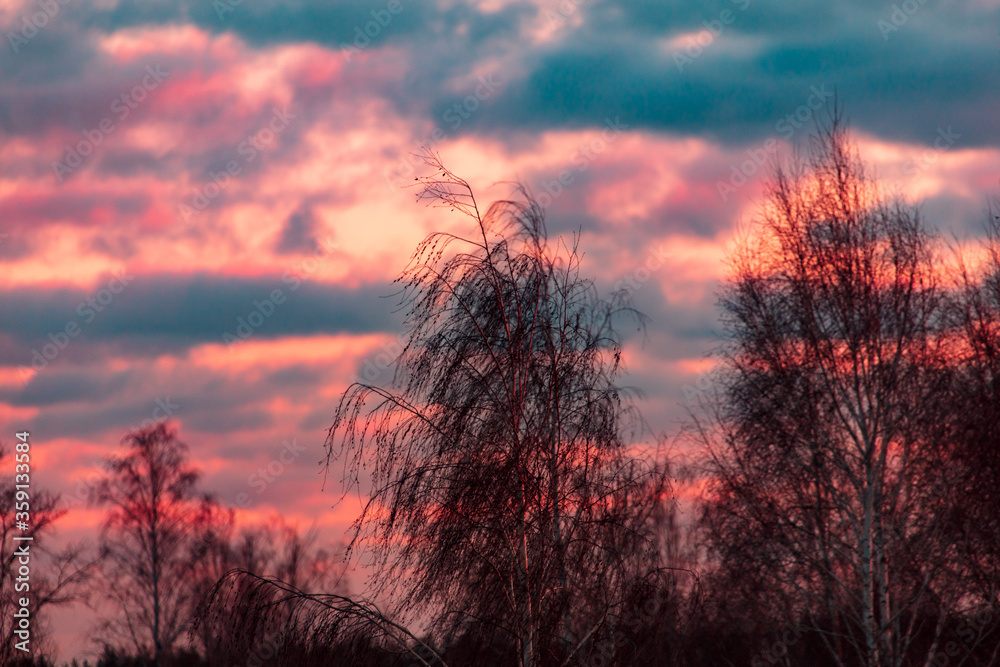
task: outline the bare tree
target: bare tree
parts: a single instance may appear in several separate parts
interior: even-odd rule
[[[669,511],[665,468],[628,450],[640,424],[624,390],[615,383],[622,353],[614,321],[623,315],[642,320],[621,295],[611,301],[600,300],[591,281],[581,278],[578,245],[548,242],[542,208],[521,188],[519,200],[497,201],[481,214],[472,189],[431,154],[427,160],[437,175],[422,179],[421,199],[462,212],[474,222],[472,238],[436,232],[420,244],[402,277],[402,301],[408,316],[409,341],[397,363],[396,391],[356,383],[344,394],[330,430],[328,461],[344,461],[348,488],[361,481],[362,468],[372,477],[369,500],[355,527],[354,545],[369,545],[381,575],[375,593],[398,593],[396,613],[435,610],[437,627],[496,629],[513,641],[518,665],[568,664],[578,658],[597,632],[615,617],[636,581],[662,571],[651,527]]]
[[[218,509],[209,498],[195,493],[198,472],[187,462],[186,446],[177,439],[175,430],[164,422],[126,434],[123,440],[126,453],[107,459],[109,475],[96,490],[96,503],[109,508],[102,535],[101,550],[106,565],[101,584],[106,598],[119,614],[103,623],[104,643],[124,642],[141,655],[150,655],[157,666],[165,664],[186,630],[197,602],[194,581],[195,562],[192,557],[192,546],[200,530],[215,521]]]
[[[1000,493],[1000,385],[1000,202],[994,202],[988,211],[987,234],[977,251],[977,263],[971,266],[963,260],[953,306],[954,322],[958,332],[953,358],[954,383],[950,395],[940,397],[941,422],[948,426],[947,433],[936,444],[940,457],[948,460],[953,473],[949,485],[940,489],[948,495],[955,508],[950,539],[954,544],[965,575],[956,585],[963,597],[962,613],[966,619],[976,617],[984,622],[966,624],[967,636],[961,637],[964,656],[971,656],[979,646],[992,647],[987,655],[981,655],[979,664],[1000,665]]]
[[[814,628],[837,665],[858,664],[877,667],[930,663],[957,595],[950,586],[957,575],[955,546],[946,538],[954,509],[941,492],[953,470],[934,454],[940,401],[950,391],[946,302],[935,261],[934,239],[924,229],[916,211],[887,200],[866,170],[848,136],[838,111],[812,140],[810,160],[776,172],[758,227],[733,258],[732,277],[720,298],[729,339],[723,359],[712,422],[700,424],[712,471],[703,521],[714,554],[745,588],[769,600],[767,605]]]
[[[306,610],[313,636],[354,636],[367,630],[385,646],[405,651],[422,664],[445,664],[434,642],[492,643],[494,662],[527,666],[581,664],[595,649],[596,642],[635,616],[636,606],[668,584],[656,528],[673,512],[666,467],[658,454],[635,444],[642,424],[627,392],[615,383],[621,369],[621,345],[615,326],[621,317],[643,322],[621,293],[609,301],[600,298],[592,282],[581,277],[577,238],[570,244],[548,241],[542,209],[522,187],[518,199],[494,202],[483,214],[468,183],[446,169],[435,155],[426,156],[436,175],[422,179],[419,198],[463,213],[473,221],[470,238],[435,232],[419,245],[399,281],[409,336],[391,389],[356,383],[343,394],[329,433],[327,466],[343,465],[345,494],[358,490],[369,498],[354,526],[351,547],[369,553],[375,572],[369,597],[386,601],[385,609],[368,600],[300,593],[285,584],[238,576],[229,584],[265,609],[275,594]],[[623,662],[621,645],[612,643],[606,658]],[[427,636],[410,628],[423,621]]]
[[[385,664],[384,658],[404,654],[424,667],[448,667],[444,660],[426,639],[419,636],[402,623],[392,620],[387,612],[371,601],[359,600],[344,594],[304,590],[274,577],[238,569],[230,572],[211,589],[198,616],[197,629],[229,626],[223,641],[218,644],[213,655],[213,664],[227,667],[248,664],[270,664],[302,667],[315,658],[317,665],[348,665],[362,667],[367,657],[375,660],[374,664]]]
[[[59,496],[30,484],[30,475],[16,473],[13,477],[5,476],[0,485],[0,664],[13,664],[18,657],[44,656],[47,637],[46,618],[49,608],[86,600],[86,584],[95,562],[88,558],[83,544],[73,544],[57,550],[51,547],[55,523],[67,513],[60,505]],[[26,638],[15,634],[21,620],[14,616],[21,598],[29,599],[28,640],[23,645],[30,653],[20,653],[16,645]],[[27,517],[18,511],[17,483],[28,482]],[[0,462],[14,471],[16,464],[7,460],[8,449],[0,443]],[[29,471],[30,453],[18,452],[18,461],[28,463],[24,467],[18,466],[17,470]],[[23,519],[30,527],[27,532],[17,528],[17,521]],[[13,539],[22,536],[32,539],[18,542]],[[22,564],[27,569],[27,576],[21,572]],[[24,559],[22,550],[27,550],[29,556]]]

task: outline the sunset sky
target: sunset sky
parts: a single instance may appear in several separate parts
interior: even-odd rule
[[[403,326],[391,285],[419,241],[433,230],[468,231],[469,219],[415,202],[412,179],[427,172],[411,155],[428,145],[486,201],[509,196],[517,179],[544,204],[552,237],[580,231],[585,270],[604,292],[626,286],[650,320],[645,338],[628,331],[625,383],[643,390],[642,411],[655,432],[673,434],[684,416],[685,384],[694,386],[719,338],[715,293],[733,240],[753,219],[771,159],[804,147],[814,119],[840,98],[865,159],[938,229],[966,240],[981,234],[985,205],[1000,189],[1000,9],[995,1],[854,2],[586,0],[190,1],[51,0],[0,4],[0,293],[0,440],[10,443],[16,430],[31,431],[34,483],[62,493],[74,510],[60,526],[63,539],[94,537],[101,515],[80,502],[86,486],[129,428],[169,415],[204,475],[202,485],[250,521],[279,514],[306,527],[316,521],[336,538],[358,510],[357,500],[341,503],[335,478],[322,490],[323,439],[340,394],[356,375],[389,382],[385,363]],[[273,476],[253,477],[270,463]]]

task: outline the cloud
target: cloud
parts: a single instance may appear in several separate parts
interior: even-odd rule
[[[129,353],[161,354],[166,352],[177,353],[200,343],[223,343],[225,334],[236,335],[240,320],[256,322],[250,313],[261,312],[264,320],[251,334],[264,339],[294,335],[347,332],[352,333],[383,331],[394,325],[388,310],[371,307],[392,290],[388,285],[371,285],[355,288],[311,282],[302,272],[291,270],[283,275],[245,279],[230,278],[205,274],[186,275],[158,274],[138,275],[118,294],[108,298],[104,286],[92,289],[28,287],[3,295],[7,307],[0,312],[0,328],[10,336],[12,345],[4,347],[3,363],[29,365],[33,350],[49,342],[49,335],[62,333],[71,321],[81,330],[67,348],[106,343],[124,344]],[[274,303],[275,291],[280,293],[281,303]]]
[[[316,246],[315,234],[316,220],[310,207],[303,205],[290,215],[286,221],[282,234],[276,245],[275,251],[282,254],[309,252]]]

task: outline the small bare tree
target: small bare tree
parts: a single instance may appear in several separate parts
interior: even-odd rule
[[[123,643],[142,655],[150,655],[157,666],[164,665],[187,629],[196,605],[195,566],[191,547],[202,528],[212,523],[218,508],[208,497],[198,495],[195,490],[198,473],[187,461],[186,446],[177,439],[175,430],[164,422],[126,434],[123,440],[126,453],[107,459],[108,476],[98,487],[94,502],[109,509],[102,536],[101,550],[105,563],[102,586],[107,601],[116,608],[117,615],[102,624],[104,644]]]
[[[46,616],[51,608],[85,600],[87,583],[94,569],[94,561],[87,557],[83,544],[69,545],[56,550],[50,545],[56,522],[66,515],[57,495],[29,484],[28,514],[18,511],[17,484],[30,482],[30,474],[21,472],[30,470],[30,455],[26,452],[17,452],[19,465],[7,458],[8,449],[0,442],[0,462],[9,470],[15,470],[15,477],[5,476],[0,485],[0,664],[13,664],[18,657],[46,656]],[[16,646],[23,638],[14,633],[19,627],[19,619],[14,617],[21,597],[29,600],[29,641],[24,644],[30,653],[20,653]],[[18,551],[25,546],[30,554],[26,567],[31,573],[27,576],[22,576],[23,557]],[[27,532],[16,527],[21,519],[30,527]],[[17,536],[32,537],[30,541],[14,541]]]

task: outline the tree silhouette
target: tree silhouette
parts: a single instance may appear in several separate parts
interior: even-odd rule
[[[620,317],[643,323],[622,293],[609,300],[600,299],[592,282],[581,277],[577,242],[548,241],[542,209],[522,187],[517,200],[497,201],[481,214],[471,187],[428,154],[435,176],[421,179],[419,199],[461,212],[473,220],[473,237],[436,232],[420,243],[398,283],[409,336],[391,389],[355,383],[342,396],[329,432],[327,467],[343,464],[345,493],[363,491],[369,498],[354,526],[351,547],[370,553],[375,573],[370,594],[389,606],[329,595],[309,595],[280,583],[240,575],[216,591],[220,600],[245,587],[242,606],[267,609],[276,594],[292,600],[312,636],[360,636],[368,630],[386,645],[407,650],[421,664],[444,664],[433,642],[461,642],[464,651],[524,667],[578,664],[594,651],[599,639],[637,617],[636,610],[670,584],[656,530],[672,512],[666,467],[656,454],[644,455],[632,443],[642,429],[638,413],[616,379],[621,369],[621,344],[614,325]],[[602,659],[618,660],[636,645],[607,642]],[[430,629],[426,638],[408,628],[419,621]]]
[[[743,244],[733,261],[733,276],[720,298],[729,339],[722,365],[712,423],[701,423],[712,474],[703,521],[714,554],[743,589],[817,632],[837,665],[897,666],[930,660],[958,593],[950,586],[959,575],[949,532],[955,508],[940,491],[953,471],[934,445],[943,434],[939,404],[949,393],[947,307],[934,252],[934,239],[924,230],[915,210],[887,201],[858,157],[838,111],[812,140],[810,161],[777,172],[755,234]]]
[[[72,544],[56,551],[49,544],[57,521],[66,515],[58,495],[29,484],[29,533],[16,528],[17,508],[16,483],[27,481],[19,477],[7,476],[0,482],[0,665],[14,664],[17,659],[43,658],[47,654],[45,616],[50,608],[86,599],[86,584],[96,564],[87,555],[83,544]],[[15,634],[19,620],[13,616],[20,607],[18,600],[23,597],[29,599],[30,627],[29,653],[20,652],[14,645],[22,640]],[[8,453],[19,454],[18,461],[31,461],[29,452],[10,451],[0,442],[0,462],[9,470],[15,470],[14,459],[8,459]],[[20,572],[21,560],[18,549],[23,543],[28,545],[30,575],[24,578]],[[31,536],[31,541],[14,542],[16,536]]]
[[[193,573],[198,601],[204,600],[218,583],[232,570],[246,571],[260,577],[273,577],[298,590],[332,590],[336,592],[346,592],[342,581],[344,570],[341,559],[333,552],[321,546],[318,532],[314,529],[303,532],[276,516],[266,525],[248,526],[237,532],[235,521],[218,521],[205,526],[196,544],[191,551],[196,566]],[[280,635],[289,623],[289,615],[272,618],[255,629],[254,641],[240,647],[234,635],[234,616],[239,613],[239,609],[230,609],[224,614],[200,617],[191,629],[191,634],[207,661],[219,667],[227,665],[246,665],[248,656],[260,655],[262,664],[267,662],[267,653],[276,651],[277,643],[274,639]]]
[[[601,628],[612,621],[636,585],[663,571],[652,528],[669,511],[665,468],[630,451],[630,438],[638,434],[638,415],[615,380],[620,370],[621,345],[614,324],[619,316],[642,320],[621,295],[609,302],[599,298],[592,282],[581,277],[576,238],[571,245],[548,242],[542,208],[521,188],[522,199],[495,202],[482,215],[470,186],[431,155],[427,160],[437,175],[423,179],[420,198],[465,213],[475,224],[472,238],[437,232],[421,243],[400,280],[410,339],[398,362],[397,392],[357,383],[343,396],[328,438],[330,460],[346,461],[348,485],[359,482],[363,468],[373,481],[369,500],[356,525],[354,543],[370,547],[381,574],[379,592],[399,593],[397,613],[434,609],[437,627],[498,631],[512,641],[518,665],[565,664],[577,658]]]
[[[960,561],[964,576],[955,586],[964,599],[966,615],[986,612],[987,622],[972,624],[976,631],[962,640],[970,649],[980,645],[993,646],[987,665],[1000,664],[1000,614],[994,612],[1000,608],[1000,492],[1000,391],[1000,220],[991,212],[999,206],[995,202],[987,219],[987,235],[979,249],[979,265],[970,267],[963,262],[952,311],[957,332],[952,358],[953,384],[951,393],[940,397],[941,422],[948,428],[936,445],[940,456],[948,459],[953,472],[948,485],[941,488],[956,508],[949,538],[956,546],[955,557]]]
[[[95,503],[109,508],[102,535],[101,552],[107,566],[100,584],[105,596],[119,613],[101,626],[105,644],[124,642],[141,655],[150,655],[157,666],[165,664],[183,636],[197,604],[195,582],[196,563],[192,547],[200,530],[214,522],[218,507],[208,498],[195,493],[198,472],[187,463],[186,446],[177,439],[175,430],[163,422],[130,432],[123,439],[125,454],[110,457],[106,463],[109,475],[96,490]]]

